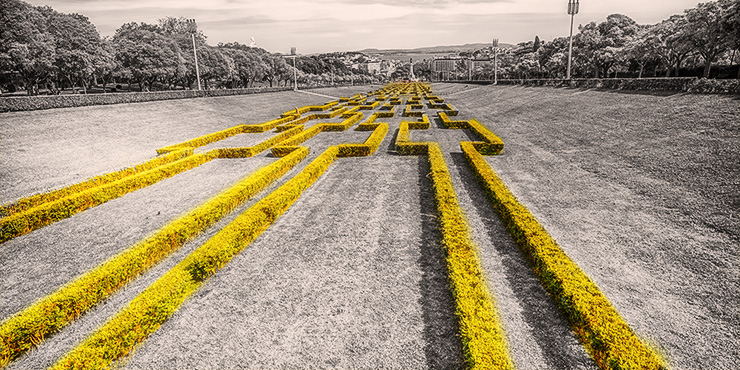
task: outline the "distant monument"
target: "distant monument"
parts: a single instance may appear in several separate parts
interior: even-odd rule
[[[413,58],[410,58],[410,65],[408,79],[411,81],[416,81],[416,78],[414,74],[413,67]]]
[[[257,45],[254,37],[252,35],[251,40],[249,47],[252,48],[257,47]]]

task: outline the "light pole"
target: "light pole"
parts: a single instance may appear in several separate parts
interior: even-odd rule
[[[201,90],[201,88],[199,72],[198,64],[196,47],[195,38],[195,33],[197,29],[195,19],[188,19],[187,22],[190,26],[192,31],[191,35],[192,39],[193,46],[194,60],[196,72],[196,78],[197,82],[198,90]]]
[[[496,85],[497,83],[497,49],[499,44],[499,40],[497,39],[493,39],[492,46],[492,48],[494,56],[494,80],[493,84]]]
[[[291,47],[291,55],[287,57],[293,59],[294,75],[294,91],[298,91],[297,84],[297,76],[296,59],[297,55],[296,54],[296,47]]]
[[[572,49],[572,35],[573,31],[574,15],[578,13],[579,9],[579,0],[569,0],[567,13],[571,16],[570,31],[569,42],[568,57],[567,72],[566,79],[570,81],[571,75],[571,71]]]

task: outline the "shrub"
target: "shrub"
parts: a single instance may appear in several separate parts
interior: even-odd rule
[[[431,142],[428,149],[428,156],[431,167],[431,172],[443,242],[447,258],[448,274],[456,304],[456,310],[465,357],[470,369],[514,369],[513,362],[509,354],[507,342],[496,311],[493,298],[487,289],[476,246],[472,242],[466,220],[458,203],[456,193],[439,144]]]
[[[225,96],[275,92],[292,90],[288,87],[270,88],[228,89],[200,91],[194,90],[161,91],[157,92],[138,92],[107,94],[60,95],[15,97],[5,97],[0,100],[0,112],[21,111],[97,105],[103,105],[144,102],[163,100]]]
[[[456,314],[460,326],[459,330],[468,367],[472,369],[513,369],[513,363],[509,354],[505,336],[495,309],[493,298],[486,286],[476,246],[471,242],[469,228],[458,203],[455,190],[441,150],[438,143],[410,142],[408,122],[401,122],[396,144],[397,152],[404,154],[427,154],[431,169],[431,177],[434,189],[438,215],[447,262],[449,279],[456,305]]]
[[[0,243],[15,237],[23,235],[50,224],[129,193],[153,184],[182,172],[196,167],[217,157],[217,152],[211,152],[192,155],[168,164],[162,165],[140,173],[125,177],[121,179],[79,192],[70,195],[9,216],[0,220]]]

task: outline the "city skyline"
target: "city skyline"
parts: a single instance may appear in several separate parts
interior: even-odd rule
[[[300,54],[361,50],[368,48],[386,49],[409,48],[484,42],[497,38],[503,43],[515,43],[532,40],[536,36],[545,41],[568,35],[569,17],[566,13],[567,1],[527,0],[407,0],[403,2],[388,0],[367,0],[360,4],[349,0],[281,0],[263,1],[221,0],[205,2],[193,1],[150,1],[136,0],[124,2],[105,0],[25,0],[31,4],[38,6],[48,5],[58,11],[66,13],[79,13],[88,17],[102,36],[111,36],[123,23],[134,22],[156,23],[157,19],[169,16],[194,18],[212,45],[236,41],[247,45],[254,36],[257,46],[272,52],[288,53],[291,46],[295,46]],[[579,24],[604,21],[607,15],[615,13],[627,15],[640,24],[653,24],[699,4],[696,0],[662,0],[649,2],[632,0],[618,2],[581,0],[580,11],[575,20],[574,34]]]

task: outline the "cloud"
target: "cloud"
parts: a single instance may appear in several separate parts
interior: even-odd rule
[[[508,44],[532,40],[536,34],[543,40],[568,34],[569,22],[564,1],[540,0],[282,0],[259,1],[249,0],[133,0],[125,1],[103,0],[24,0],[36,5],[48,5],[63,13],[80,13],[87,16],[103,36],[112,35],[122,24],[134,21],[152,23],[166,16],[195,18],[211,44],[235,41],[249,43],[251,35],[255,37],[259,46],[271,51],[289,52],[291,46],[297,46],[300,53],[358,50],[371,47],[384,48],[405,48],[475,42],[489,42],[493,36]],[[581,1],[581,13],[576,16],[576,24],[604,20],[608,14],[617,13],[628,15],[642,24],[656,23],[695,4],[697,0],[623,0],[618,2]]]

